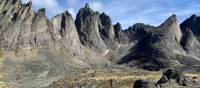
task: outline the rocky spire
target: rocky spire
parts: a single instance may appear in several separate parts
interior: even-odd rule
[[[175,14],[174,14],[170,16],[165,22],[160,25],[161,26],[169,24],[170,25],[174,25],[172,24],[177,23],[177,18]]]
[[[116,38],[119,38],[119,32],[123,31],[122,30],[121,24],[118,22],[114,25],[114,29]]]
[[[184,31],[189,28],[194,35],[198,40],[199,42],[200,40],[200,29],[199,31],[200,27],[200,24],[199,26],[200,22],[200,17],[195,15],[192,15],[191,17],[187,19],[182,23],[181,22],[180,26],[182,30],[183,31]]]
[[[77,34],[77,30],[75,26],[74,21],[71,15],[68,11],[65,11],[65,12],[56,16],[51,19],[51,23],[54,30],[53,29],[53,34],[58,36],[54,36],[54,39],[57,41],[61,41],[65,44],[62,45],[70,48],[71,48],[73,53],[75,54],[73,55],[84,56],[83,53],[82,49],[81,48],[81,44],[78,33]]]
[[[108,48],[109,48],[113,49],[117,47],[117,44],[114,38],[115,36],[114,30],[111,18],[105,13],[103,12],[104,13],[100,14],[99,19],[100,20],[99,25],[99,30],[101,37],[104,41],[107,47]]]
[[[118,21],[118,23],[114,25],[115,38],[116,38],[119,44],[125,44],[129,43],[129,39],[126,33],[125,34],[125,30],[124,32],[123,30],[120,23]]]
[[[183,34],[183,36],[181,40],[181,45],[183,48],[184,49],[189,53],[194,55],[195,56],[199,56],[200,58],[199,52],[200,54],[200,41],[199,43],[200,39],[200,30],[199,32],[200,25],[199,27],[200,23],[200,17],[196,16],[197,15],[192,15],[191,17],[187,19],[182,23],[180,24],[181,30]]]
[[[26,6],[31,7],[32,7],[32,0],[30,0],[26,5]]]
[[[84,8],[80,9],[76,17],[75,23],[76,25],[76,27],[78,31],[80,39],[82,44],[88,48],[92,49],[95,52],[99,54],[103,54],[107,53],[107,48],[104,42],[101,37],[100,33],[99,32],[99,14],[97,14],[91,9],[90,9],[88,4],[86,4]]]
[[[175,41],[178,43],[180,43],[180,38],[181,40],[182,35],[179,25],[176,15],[173,14],[172,16],[167,19],[164,23],[159,26],[160,31],[161,35],[162,33],[166,39],[169,39],[169,41],[173,41],[173,39],[177,39]]]
[[[45,8],[42,8],[38,10],[37,14],[43,16],[45,16]]]
[[[84,8],[88,9],[89,7],[90,9],[89,3],[86,3]]]

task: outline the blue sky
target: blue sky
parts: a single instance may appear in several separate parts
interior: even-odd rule
[[[34,10],[36,11],[40,8],[46,8],[46,13],[49,18],[53,17],[54,16],[67,10],[72,14],[74,18],[79,9],[85,5],[85,3],[89,3],[91,8],[96,11],[102,12],[106,12],[112,19],[114,25],[116,22],[120,22],[122,24],[123,28],[127,28],[135,23],[143,23],[155,26],[157,26],[160,24],[170,16],[175,13],[178,17],[180,23],[181,22],[192,15],[193,14],[200,15],[200,0],[32,0]],[[29,2],[29,0],[22,0],[23,4]]]

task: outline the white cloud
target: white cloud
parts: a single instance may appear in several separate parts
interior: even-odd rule
[[[77,0],[67,0],[67,2],[71,5],[77,5],[75,4],[79,1]]]
[[[27,3],[31,0],[22,0],[23,3]]]
[[[60,6],[58,0],[32,0],[33,4],[33,8],[36,10],[40,9],[41,8],[46,8],[46,9],[48,13],[47,15],[50,17],[54,16],[55,15],[64,11],[64,8]],[[31,0],[22,0],[23,3],[26,3],[30,1]]]
[[[191,14],[195,14],[199,15],[200,14],[197,8],[200,8],[199,0],[150,0],[123,0],[125,1],[117,0],[32,0],[34,9],[37,10],[42,7],[46,8],[48,17],[51,17],[55,15],[64,11],[65,10],[64,8],[69,8],[67,9],[72,15],[74,19],[75,17],[77,12],[84,4],[89,2],[90,6],[93,10],[102,12],[106,12],[106,14],[110,15],[113,21],[113,23],[120,22],[125,29],[129,26],[135,24],[133,23],[143,22],[147,24],[154,25],[158,25],[161,23],[174,13],[179,17],[181,21],[187,19],[185,18],[191,15]],[[25,3],[29,2],[29,0],[21,0]],[[61,3],[62,3],[64,4],[62,8]],[[63,3],[64,2],[66,2],[67,3]]]
[[[74,8],[69,8],[67,9],[70,14],[71,14],[74,19],[76,18],[76,13],[77,13]]]
[[[93,2],[89,3],[90,7],[95,11],[102,11],[103,7],[103,3],[99,2]]]

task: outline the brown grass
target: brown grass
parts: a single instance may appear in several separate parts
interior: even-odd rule
[[[144,79],[153,81],[157,82],[155,81],[159,80],[162,75],[162,72],[158,71],[159,72],[155,72],[140,70],[124,70],[116,69],[108,70],[103,69],[105,70],[82,70],[80,74],[69,76],[64,79],[57,82],[55,82],[49,87],[46,88],[60,88],[58,87],[64,88],[72,88],[78,85],[84,87],[82,86],[86,86],[86,85],[90,87],[95,86],[102,88],[111,88],[109,87],[116,88],[132,88],[133,85],[135,80],[140,79]],[[186,76],[188,76],[190,78],[196,77],[196,80],[200,80],[200,76],[199,74],[195,74],[187,73]],[[181,87],[175,84],[170,84],[166,86],[168,87],[166,88],[183,88],[185,87]],[[112,87],[111,85],[112,83]],[[57,87],[55,87],[56,85]],[[185,88],[187,88],[186,86]]]
[[[141,70],[130,70],[132,71],[115,69],[110,70],[106,69],[108,70],[86,70],[81,73],[77,75],[69,76],[64,79],[54,83],[54,84],[50,87],[55,88],[57,87],[51,87],[56,85],[62,86],[62,87],[67,85],[68,87],[74,85],[78,84],[77,83],[82,86],[88,85],[89,86],[93,86],[95,85],[102,88],[108,88],[112,85],[113,88],[131,88],[133,84],[134,80],[140,79],[157,80],[161,77],[161,72],[153,72]]]

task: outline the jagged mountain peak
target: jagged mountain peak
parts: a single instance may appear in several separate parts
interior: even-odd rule
[[[112,25],[111,19],[107,14],[103,12],[104,13],[100,14],[99,18],[100,18],[102,25],[108,25],[108,24]]]
[[[45,15],[45,8],[42,8],[38,10],[37,14]]]
[[[69,15],[73,16],[68,12],[70,11],[66,11],[62,13],[64,13],[64,15]]]
[[[158,28],[160,31],[159,32],[163,35],[165,35],[163,36],[167,39],[171,39],[169,40],[173,41],[173,37],[177,43],[179,43],[182,36],[182,35],[178,21],[176,15],[173,14],[173,15],[168,18],[165,22],[161,24]]]
[[[29,1],[29,2],[24,5],[31,7],[32,7],[32,3],[33,5],[32,0]]]
[[[170,25],[168,26],[175,24],[179,25],[176,23],[178,23],[177,16],[174,14],[171,16],[165,21],[160,25],[160,27],[163,26],[167,25],[165,26]]]
[[[196,16],[196,14],[193,14],[190,18],[190,19],[195,20],[200,17]]]
[[[22,3],[21,0],[12,0],[12,4],[16,4],[20,5]]]
[[[195,15],[193,15],[187,19],[182,23],[180,25],[182,31],[184,31],[189,28],[197,39],[198,39],[199,42],[200,40],[200,29],[199,31],[200,27],[200,24],[199,26],[200,21],[200,17]]]
[[[141,23],[135,23],[135,24],[129,27],[128,29],[131,30],[139,30],[144,29],[142,30],[150,31],[152,29],[150,28],[155,28],[155,27],[147,24]]]
[[[89,13],[87,14],[91,13],[90,14],[95,12],[90,8],[90,7],[88,3],[86,3],[84,7],[79,10],[80,13]]]
[[[68,13],[70,12],[66,10],[65,12],[64,10],[64,12],[53,17],[54,18],[58,16],[71,16],[72,17],[71,13]]]
[[[87,3],[85,7],[80,9],[76,17],[75,23],[79,34],[80,35],[80,39],[83,45],[92,49],[96,52],[101,53],[101,54],[104,53],[104,54],[108,52],[108,49],[116,47],[117,45],[117,44],[113,42],[115,42],[114,35],[115,37],[114,29],[113,27],[111,18],[106,14],[104,13],[95,12],[90,8],[89,7]]]
[[[166,20],[159,26],[158,27],[158,28],[163,29],[169,30],[180,29],[179,26],[178,20],[176,15],[172,14],[174,15],[171,16]],[[174,27],[175,28],[170,28],[170,27]]]
[[[123,29],[122,28],[122,27],[120,23],[118,21],[114,26],[114,30],[118,31]]]
[[[90,9],[89,3],[86,3],[84,8],[86,9]]]

